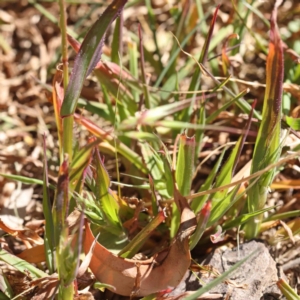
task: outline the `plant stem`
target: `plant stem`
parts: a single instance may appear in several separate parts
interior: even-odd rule
[[[73,149],[72,151],[73,141],[73,125],[74,119],[73,115],[71,115],[69,116],[64,118],[63,121],[63,152],[64,154],[68,154],[68,158],[70,164],[72,161]]]
[[[60,24],[62,43],[62,53],[63,75],[63,80],[64,90],[65,94],[69,81],[68,58],[68,49],[67,32],[66,15],[66,11],[64,3],[64,0],[58,0],[60,9]],[[63,119],[63,153],[68,155],[69,162],[71,163],[72,159],[73,131],[73,116],[69,116]]]
[[[62,54],[63,74],[63,78],[64,90],[65,92],[69,81],[68,64],[68,50],[67,33],[66,14],[65,6],[64,4],[64,0],[58,0],[60,9],[60,26],[62,42]]]
[[[62,44],[62,54],[63,76],[63,81],[64,93],[65,95],[68,85],[69,81],[68,58],[68,49],[67,32],[66,13],[66,9],[65,5],[64,0],[58,0],[60,11],[60,24]],[[71,165],[73,152],[72,148],[73,142],[73,124],[74,120],[73,115],[69,115],[63,119],[63,132],[62,136],[63,140],[62,142],[63,146],[63,155],[68,155],[67,160]],[[62,300],[72,300],[74,295],[74,286],[73,282],[66,287],[64,283],[69,274],[61,274],[61,268],[66,262],[62,259],[61,255],[57,255],[57,263],[58,272],[60,280],[59,293],[58,298]],[[62,232],[58,234],[57,254],[61,252],[60,246],[64,244],[60,242],[67,237]],[[68,210],[63,213],[63,216],[56,225],[56,229],[59,229],[58,224],[62,224],[68,214]],[[69,196],[67,192],[63,201],[63,207],[66,208],[69,200]]]
[[[59,298],[65,300],[73,300],[74,294],[74,284],[72,283],[68,286],[64,286],[61,282],[59,293]]]

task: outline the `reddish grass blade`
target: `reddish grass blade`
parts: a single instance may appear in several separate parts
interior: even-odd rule
[[[128,0],[114,0],[107,8],[97,21],[94,24],[89,31],[84,40],[75,59],[74,65],[69,84],[67,88],[63,104],[61,110],[61,116],[65,117],[73,114],[75,110],[85,78],[90,74],[97,64],[101,57],[104,40],[107,30],[114,20],[118,17],[127,1]]]
[[[54,76],[52,86],[52,98],[54,110],[56,124],[58,132],[59,149],[60,157],[60,161],[62,161],[62,151],[63,131],[63,127],[62,120],[60,116],[60,112],[63,100],[64,95],[63,88],[61,85],[62,79],[62,75],[61,71],[57,70]]]
[[[207,36],[205,40],[205,44],[204,45],[200,56],[198,61],[203,64],[206,62],[210,43],[214,29],[218,12],[220,5],[218,5],[215,10],[213,17],[211,21],[209,31]],[[193,75],[191,83],[189,87],[189,91],[193,91],[198,89],[197,88],[199,84],[199,77],[200,71],[197,67]],[[188,96],[191,97],[193,96]]]

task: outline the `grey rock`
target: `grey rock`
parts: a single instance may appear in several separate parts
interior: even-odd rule
[[[236,248],[232,249],[228,249],[223,252],[221,250],[217,250],[210,256],[199,262],[200,265],[207,265],[212,266],[214,271],[208,272],[194,272],[188,271],[180,284],[168,296],[173,298],[180,299],[180,295],[184,296],[185,292],[195,291],[211,281],[216,277],[213,275],[216,271],[221,274],[231,268],[236,263],[256,250],[259,249],[258,253],[249,259],[229,277],[226,281],[210,290],[211,299],[250,300],[284,299],[276,285],[278,278],[276,264],[264,243],[256,241],[251,241],[239,246],[239,250]]]

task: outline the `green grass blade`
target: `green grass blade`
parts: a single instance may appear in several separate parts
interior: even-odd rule
[[[198,130],[195,133],[195,149],[194,158],[194,162],[196,165],[199,156],[202,144],[202,142],[204,135],[204,131]],[[206,117],[205,104],[202,104],[199,110],[199,115],[198,119],[197,124],[200,125],[204,126],[206,123]]]
[[[119,217],[119,205],[117,201],[110,190],[110,179],[107,171],[100,156],[100,153],[96,150],[95,156],[96,172],[96,180],[95,185],[96,193],[95,195],[97,200],[100,204],[100,206],[108,221],[113,231],[117,235],[121,234],[123,231],[122,223]]]
[[[166,198],[170,198],[171,196],[166,188],[164,189],[159,189],[158,186],[166,182],[165,174],[166,172],[164,162],[159,154],[151,147],[149,143],[145,142],[141,143],[140,143],[143,159],[147,167],[148,171],[148,173],[152,175],[151,176],[154,182],[155,189],[158,190],[161,195]]]
[[[91,161],[91,156],[94,149],[99,143],[101,141],[93,139],[83,146],[80,150],[74,151],[74,155],[73,160],[70,167],[70,192],[72,193],[75,191],[80,194],[83,186],[83,177],[85,169],[88,167]]]
[[[143,86],[143,90],[144,92],[142,100],[144,100],[145,107],[146,109],[150,109],[153,106],[150,100],[150,96],[147,84],[147,81],[145,69],[144,53],[143,42],[143,35],[141,27],[141,25],[139,25],[138,29],[139,33],[140,43],[140,62],[141,74]],[[140,106],[141,108],[141,103]]]
[[[140,156],[135,152],[128,147],[123,143],[117,139],[112,135],[110,133],[106,132],[91,121],[83,117],[76,114],[75,113],[75,118],[77,123],[81,124],[83,126],[91,133],[95,136],[107,142],[120,154],[129,162],[134,165],[137,169],[146,174],[148,173],[147,169],[144,165]]]
[[[300,298],[299,296],[284,279],[280,278],[278,282],[277,281],[277,285],[280,290],[287,299],[288,300],[300,300]]]
[[[282,220],[295,217],[299,217],[300,215],[300,210],[296,210],[294,211],[290,211],[282,213],[276,214],[273,215],[264,220],[264,221],[268,222],[266,221]]]
[[[218,12],[220,6],[219,4],[216,8],[211,21],[209,30],[204,43],[200,56],[198,60],[198,64],[203,64],[207,61],[207,57],[215,25]],[[188,91],[194,91],[199,89],[200,83],[201,74],[200,72],[200,68],[197,66],[192,76]],[[182,111],[180,120],[184,121],[189,121],[193,109],[193,105],[190,105],[190,107]],[[194,94],[189,94],[188,93],[187,98],[192,98],[194,103],[196,95]]]
[[[200,64],[204,64],[206,62],[209,48],[212,37],[217,16],[220,5],[219,4],[216,8],[211,21],[209,30],[203,47],[199,58],[198,61]],[[198,86],[199,81],[200,69],[198,68],[196,68],[194,73],[192,77],[192,80],[189,87],[189,91],[192,91],[197,90],[199,85]]]
[[[12,296],[8,296],[2,292],[0,290],[0,300],[9,300],[13,298],[13,294]]]
[[[123,121],[120,125],[118,129],[121,131],[122,130],[128,130],[128,128],[134,128],[138,125],[141,124],[146,125],[153,126],[155,121],[156,121],[172,114],[181,110],[190,105],[190,104],[192,100],[191,99],[187,99],[187,100],[180,101],[180,103],[175,102],[175,103],[168,104],[158,107],[150,109],[141,113],[140,116],[134,117],[132,117],[128,119]]]
[[[234,218],[233,220],[230,220],[226,222],[222,225],[223,230],[227,230],[233,228],[233,227],[237,227],[246,223],[251,219],[258,215],[271,210],[275,208],[275,206],[271,207],[270,207],[251,213],[244,214]]]
[[[81,91],[85,79],[92,71],[100,59],[101,55],[101,51],[104,41],[105,33],[114,20],[117,18],[127,1],[128,0],[114,0],[107,8],[97,21],[93,25],[86,36],[80,48],[75,60],[73,69],[70,80],[61,109],[61,116],[64,117],[68,116],[74,113]]]
[[[246,132],[242,129],[223,126],[213,125],[200,125],[187,122],[176,121],[172,120],[163,120],[161,121],[156,121],[155,123],[151,124],[154,128],[159,126],[171,129],[180,129],[185,128],[185,129],[206,130],[211,130],[225,132],[236,134],[241,134]],[[144,122],[142,118],[139,122]],[[130,123],[130,121],[127,122]]]
[[[179,149],[176,168],[176,181],[178,185],[178,189],[183,196],[187,196],[190,192],[194,169],[194,161],[195,141],[195,137],[187,137],[186,134],[181,134],[179,141]]]
[[[111,61],[117,64],[121,63],[120,62],[120,56],[123,54],[121,53],[120,52],[120,48],[122,48],[122,42],[121,37],[122,39],[121,30],[122,32],[121,23],[121,17],[118,17],[116,21],[114,30],[112,43],[111,48]]]
[[[134,41],[128,43],[129,59],[129,64],[130,72],[135,79],[138,79],[138,74],[139,76],[138,69],[138,56],[137,45]],[[134,100],[137,104],[139,101],[139,93],[135,88],[131,88],[131,92]]]
[[[232,105],[241,98],[245,96],[248,92],[249,94],[249,89],[246,89],[240,93],[235,97],[229,101],[225,103],[222,107],[213,112],[210,116],[207,117],[206,122],[207,124],[212,122],[213,121],[219,116],[221,112],[226,110],[226,109]]]
[[[8,300],[13,298],[14,294],[10,284],[2,270],[0,272],[0,285],[1,289],[0,296],[0,300]]]
[[[111,116],[113,115],[110,111],[108,105],[94,101],[88,101],[84,99],[79,99],[77,108],[78,107],[79,108],[85,109],[85,110],[97,115],[106,120],[111,122]],[[107,91],[104,92],[103,87],[102,89],[104,96],[104,100],[106,96],[107,94]]]
[[[21,272],[26,275],[29,273],[32,279],[36,279],[46,277],[49,275],[38,269],[31,264],[19,258],[3,249],[0,249],[0,259]]]
[[[277,161],[280,155],[281,149],[280,143],[281,125],[281,109],[282,91],[284,67],[283,64],[283,48],[276,22],[277,16],[277,7],[275,7],[272,13],[271,20],[270,40],[269,47],[269,53],[267,58],[266,75],[266,86],[262,116],[262,120],[257,137],[253,156],[251,172],[252,174]],[[275,170],[273,169],[261,176],[255,185],[248,191],[248,211],[253,212],[263,208],[267,199],[268,189],[274,177]],[[263,215],[260,215],[245,225],[246,237],[251,238],[257,236]]]
[[[26,184],[35,184],[42,185],[44,184],[43,180],[41,180],[24,176],[10,174],[0,173],[0,177],[1,176],[8,179],[13,180]],[[55,186],[51,185],[48,186],[52,189],[55,189]]]
[[[154,12],[150,0],[145,0],[145,2],[147,9],[149,20],[150,29],[151,29],[155,46],[155,54],[157,54],[159,59],[158,60],[158,65],[160,66],[160,70],[162,70],[161,55],[158,44],[158,41],[156,33],[157,32],[156,28],[156,24]]]
[[[158,213],[158,199],[157,199],[155,187],[154,182],[151,176],[149,174],[149,188],[147,189],[150,189],[151,193],[152,212],[155,217]]]
[[[58,180],[57,184],[57,188],[55,192],[54,203],[53,202],[52,213],[53,217],[54,231],[53,229],[54,235],[55,247],[58,247],[60,242],[61,236],[62,231],[65,226],[65,222],[67,215],[69,203],[69,164],[68,160],[65,160],[60,167]]]
[[[230,183],[232,179],[234,166],[238,152],[239,152],[240,146],[242,139],[240,138],[238,142],[237,142],[230,155],[230,156],[222,168],[216,180],[215,187],[219,187]],[[225,189],[221,191],[216,193],[212,196],[213,200],[213,207],[222,199],[226,196],[228,189]]]
[[[165,220],[166,216],[164,211],[160,211],[154,219],[150,222],[132,239],[130,243],[123,248],[118,254],[118,256],[126,258],[131,258],[138,252],[145,242],[154,229]]]
[[[208,224],[208,226],[210,226],[216,223],[220,218],[224,216],[229,209],[241,198],[236,196],[241,185],[237,185],[228,195],[224,196],[224,198],[216,202],[212,202],[212,208]]]
[[[156,82],[155,81],[154,87],[159,87],[163,80],[165,76],[166,75],[178,56],[181,50],[179,47],[176,51],[173,52],[169,59],[167,64],[160,74],[159,75]],[[205,18],[200,21],[186,36],[181,43],[180,47],[183,48],[184,48],[192,36],[197,30],[202,23],[203,22],[204,22],[208,15],[207,13],[205,17]]]
[[[202,192],[211,189],[213,182],[214,181],[218,171],[223,159],[226,149],[224,149],[223,152],[222,152],[210,173],[205,182],[201,187],[198,192]],[[198,213],[202,208],[207,199],[208,199],[209,195],[202,195],[204,196],[200,196],[192,200],[191,207],[195,213]]]
[[[43,182],[43,211],[46,223],[45,224],[45,234],[44,238],[45,244],[45,249],[46,261],[50,274],[54,273],[55,265],[54,267],[55,259],[55,255],[54,251],[55,251],[54,229],[54,225],[53,221],[51,204],[49,191],[48,172],[48,167],[46,153],[46,146],[45,135],[44,138],[44,164],[43,169],[44,167]]]
[[[208,222],[211,211],[211,203],[209,200],[204,206],[201,211],[199,219],[197,222],[197,226],[195,232],[191,238],[190,246],[190,250],[192,250],[197,244],[198,243],[207,227],[207,222]]]
[[[246,100],[242,98],[243,99],[237,99],[237,106],[245,113],[249,114],[251,110],[251,106]],[[221,85],[221,82],[211,74],[211,73],[205,66],[201,64],[201,67],[205,72],[217,85]],[[230,89],[225,86],[222,87],[225,92],[234,98],[238,97]],[[254,111],[254,116],[259,120],[263,119],[262,118],[260,114],[255,110]]]
[[[186,196],[190,193],[192,180],[193,177],[194,165],[195,137],[187,137],[185,133],[180,135],[179,142],[179,149],[175,173],[175,176],[179,191],[181,195]],[[171,237],[175,236],[180,224],[180,213],[177,205],[173,205],[172,208],[171,233]]]

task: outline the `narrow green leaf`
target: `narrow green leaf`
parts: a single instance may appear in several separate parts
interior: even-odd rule
[[[246,223],[251,219],[258,215],[271,210],[275,208],[275,206],[271,207],[270,207],[251,213],[244,214],[234,218],[234,219],[227,221],[222,225],[223,229],[226,230],[230,229],[234,227],[237,227]]]
[[[159,191],[158,187],[161,183],[166,181],[165,176],[164,163],[162,159],[158,153],[146,142],[142,142],[144,143],[140,143],[143,159],[152,178],[154,182],[155,189],[158,190],[161,195],[167,198],[170,198],[171,196],[166,189],[162,190],[160,189]]]
[[[138,66],[138,57],[137,44],[134,42],[129,42],[128,44],[129,58],[129,62],[130,72],[135,79],[138,79],[138,73],[139,75]],[[139,101],[139,93],[135,88],[131,88],[131,92],[133,96],[135,102],[138,103]]]
[[[286,121],[289,126],[293,129],[298,131],[299,129],[300,131],[300,118],[294,118],[287,116],[286,117]]]
[[[174,191],[174,183],[171,164],[171,160],[169,156],[167,147],[162,143],[162,144],[164,148],[164,153],[162,153],[161,158],[163,162],[164,166],[165,187],[166,188],[169,195],[173,195]],[[159,189],[158,185],[157,188]]]
[[[236,160],[236,157],[240,147],[241,141],[242,143],[242,138],[239,138],[239,139],[232,151],[228,159],[222,168],[216,180],[215,187],[219,187],[230,183],[232,179],[233,176],[232,171],[233,173],[234,164]],[[226,196],[228,189],[223,190],[216,193],[212,196],[213,202],[213,206],[214,208],[215,204]]]
[[[79,257],[81,253],[82,244],[82,240],[84,221],[84,216],[82,213],[78,227],[77,234],[74,234],[71,239],[68,236],[70,230],[66,227],[62,230],[61,235],[60,244],[57,250],[57,261],[58,267],[59,277],[65,287],[71,285],[76,278],[77,271],[79,267],[79,263],[80,261]]]
[[[92,153],[95,147],[99,144],[100,140],[93,138],[80,149],[78,151],[74,151],[73,161],[72,162],[70,168],[70,175],[69,173],[70,179],[70,193],[73,193],[75,191],[80,194],[83,186],[83,181],[84,172],[89,165],[91,161],[91,159]]]
[[[129,244],[124,247],[119,253],[118,256],[126,258],[131,258],[138,252],[145,242],[154,229],[165,220],[165,213],[164,211],[160,211],[154,219],[150,222],[132,239]]]
[[[0,249],[0,259],[21,272],[26,275],[29,273],[32,279],[36,279],[46,277],[49,275],[38,269],[31,264],[19,258],[3,249]]]
[[[179,142],[179,150],[177,159],[177,163],[175,172],[175,176],[179,191],[181,195],[186,196],[190,194],[193,175],[194,169],[194,161],[195,141],[195,137],[187,137],[185,133],[180,135]],[[172,208],[171,233],[171,237],[175,236],[180,224],[180,213],[177,205],[173,205]]]
[[[101,209],[102,209],[106,217],[112,228],[111,229],[117,236],[123,232],[122,227],[122,223],[119,217],[119,206],[113,194],[110,190],[110,179],[107,171],[100,156],[100,152],[96,149],[95,154],[96,180],[95,184],[96,192],[96,201],[99,201]]]
[[[237,185],[233,190],[222,199],[218,199],[220,200],[212,203],[212,208],[208,224],[208,227],[216,223],[220,218],[224,216],[229,209],[240,199],[240,197],[236,197],[238,191],[241,185]]]
[[[204,131],[198,130],[197,130],[195,134],[195,148],[194,161],[196,165],[200,152],[201,148],[202,140],[204,136]],[[206,115],[205,106],[204,104],[200,107],[199,111],[199,115],[198,119],[197,124],[204,126],[206,122]]]
[[[160,73],[158,78],[155,84],[154,83],[154,87],[159,87],[164,78],[164,77],[168,72],[171,67],[178,56],[181,50],[182,49],[178,48],[171,54],[171,56],[169,59],[167,64],[161,73]],[[204,19],[201,20],[186,36],[181,43],[181,48],[184,48],[192,36],[196,32],[200,25],[201,24],[205,21],[208,15],[209,14],[206,14]]]
[[[181,134],[179,141],[179,149],[176,168],[176,181],[178,185],[178,189],[183,196],[187,196],[190,192],[194,169],[194,161],[195,141],[195,137],[187,137],[186,134]]]
[[[158,140],[158,137],[154,134],[149,132],[139,131],[127,131],[123,133],[121,133],[117,136],[125,136],[131,138],[129,139],[144,140],[150,142],[150,141],[155,142],[159,141]]]
[[[106,103],[108,110],[108,119],[111,123],[112,124],[117,123],[115,124],[119,124],[119,117],[115,114],[115,110],[111,102],[111,100],[108,93],[107,86],[105,84],[101,84],[101,88],[103,93],[105,103]]]
[[[214,181],[217,174],[219,168],[222,162],[226,149],[224,149],[218,159],[210,173],[205,182],[201,187],[198,192],[201,192],[206,191],[212,188],[213,181]],[[191,207],[195,213],[198,213],[201,209],[204,204],[210,195],[202,195],[204,196],[200,196],[192,200]]]
[[[280,156],[281,148],[280,144],[281,124],[281,107],[284,69],[283,60],[283,48],[276,22],[277,16],[277,2],[271,16],[271,27],[270,34],[269,53],[267,58],[266,73],[266,88],[265,92],[262,116],[262,121],[260,125],[255,145],[252,163],[251,174],[261,170],[271,164],[276,162]],[[273,179],[275,172],[274,168],[261,176],[254,186],[248,192],[248,211],[253,212],[263,208],[267,199],[268,189]],[[261,215],[246,223],[245,230],[247,238],[252,238],[258,235],[261,221],[263,216]]]
[[[128,128],[136,127],[138,125],[142,123],[144,125],[151,125],[153,126],[155,121],[156,121],[172,114],[190,105],[191,101],[191,99],[187,99],[189,100],[184,100],[179,103],[176,102],[174,103],[163,105],[162,106],[150,109],[143,112],[138,116],[136,117],[132,117],[122,122],[119,127],[119,130],[128,130]]]
[[[93,286],[95,289],[99,289],[101,291],[105,291],[103,290],[107,288],[111,290],[112,290],[116,289],[114,287],[108,284],[101,283],[99,282],[95,282]]]
[[[115,19],[117,18],[127,1],[128,0],[114,0],[106,9],[100,17],[94,24],[89,31],[84,40],[75,59],[74,65],[70,80],[61,109],[61,116],[64,117],[68,116],[74,113],[81,91],[85,79],[92,71],[100,59],[105,35],[107,30]]]
[[[12,296],[6,296],[6,294],[4,294],[4,293],[0,291],[0,300],[9,300],[13,298],[13,294]]]
[[[108,105],[104,104],[105,103],[100,103],[97,101],[88,101],[84,99],[79,99],[78,102],[78,108],[82,108],[85,109],[85,110],[97,115],[106,120],[111,121],[111,115],[112,115],[109,110]],[[103,94],[104,92],[102,88]]]
[[[6,275],[0,269],[0,290],[1,288],[0,296],[0,300],[8,300],[13,298],[14,294],[10,284],[6,277]]]
[[[44,144],[43,146],[44,150],[43,169],[44,167],[43,178],[43,211],[46,223],[45,224],[45,235],[44,239],[45,243],[45,249],[46,261],[50,274],[54,273],[55,265],[54,267],[55,259],[55,255],[54,251],[55,251],[54,228],[53,218],[52,214],[52,210],[49,191],[48,172],[48,168],[46,152],[46,140],[44,135]]]
[[[153,106],[150,100],[150,96],[149,91],[147,84],[147,81],[145,69],[144,53],[143,42],[143,35],[140,23],[138,29],[140,41],[140,60],[141,78],[143,85],[143,91],[144,91],[142,100],[144,100],[144,104],[146,109],[150,109]],[[156,42],[156,33],[154,33],[154,38]],[[148,0],[146,0],[146,4],[147,3],[150,5]],[[157,49],[157,53],[159,53],[158,47]]]
[[[25,184],[35,184],[42,185],[44,184],[43,180],[36,179],[24,176],[10,174],[0,173],[0,177],[1,176],[8,179],[13,180],[24,183]],[[54,186],[50,184],[49,186],[51,189],[55,189],[55,186]]]
[[[207,124],[210,123],[216,119],[222,111],[226,111],[226,109],[232,105],[241,98],[249,92],[249,89],[246,89],[240,93],[235,97],[229,101],[225,103],[222,107],[213,112],[210,116],[207,117],[206,122]]]
[[[158,200],[157,200],[155,188],[153,179],[152,178],[150,174],[149,176],[149,187],[151,191],[151,195],[152,209],[153,214],[155,217],[158,213]]]
[[[157,127],[159,126],[171,129],[180,129],[185,128],[185,129],[206,130],[211,130],[225,132],[237,134],[241,134],[245,132],[245,130],[237,128],[228,127],[224,126],[212,125],[200,125],[187,122],[176,121],[172,120],[160,120],[162,121],[157,121],[150,125]],[[143,119],[141,119],[140,122],[143,122]]]
[[[201,211],[200,215],[195,232],[191,238],[190,246],[190,250],[192,250],[197,244],[198,243],[207,227],[207,222],[208,222],[211,210],[211,203],[209,200],[204,206]]]
[[[273,215],[264,220],[264,221],[268,222],[266,221],[282,220],[286,219],[300,216],[300,210],[296,210],[294,211],[290,211],[282,213],[276,214]]]
[[[65,222],[67,215],[69,204],[69,164],[68,160],[65,160],[60,167],[58,180],[57,184],[57,188],[55,192],[54,202],[53,205],[52,210],[54,229],[54,234],[55,246],[58,247],[61,237],[61,232],[65,226]]]
[[[150,28],[152,32],[155,46],[155,54],[157,54],[159,58],[158,61],[158,65],[160,66],[160,70],[162,70],[162,66],[160,49],[159,49],[157,36],[156,32],[157,32],[156,28],[156,24],[155,15],[150,0],[145,0],[145,2],[147,9],[149,19],[150,23]]]
[[[280,289],[283,294],[287,299],[288,300],[300,300],[300,298],[295,291],[284,279],[280,278],[278,282],[277,283],[278,288]]]
[[[220,6],[219,4],[216,8],[211,21],[209,31],[207,35],[199,58],[198,61],[199,64],[203,64],[207,61],[207,57],[215,25],[218,12]],[[197,66],[192,76],[188,91],[194,91],[199,89],[200,83],[201,74],[200,72],[200,68]],[[184,121],[189,121],[193,108],[193,105],[189,105],[191,106],[182,111],[180,120]],[[187,98],[191,98],[193,99],[192,104],[195,100],[196,96],[195,94],[189,94],[188,93]]]
[[[119,64],[120,60],[120,56],[121,54],[119,50],[122,45],[120,45],[121,39],[121,18],[117,18],[115,25],[112,42],[111,47],[111,61],[117,64]]]
[[[84,126],[91,133],[95,136],[101,139],[106,141],[119,153],[129,162],[142,172],[146,174],[148,173],[148,172],[143,163],[140,156],[115,137],[108,132],[106,132],[94,123],[91,121],[83,117],[76,114],[75,115],[76,122]]]

